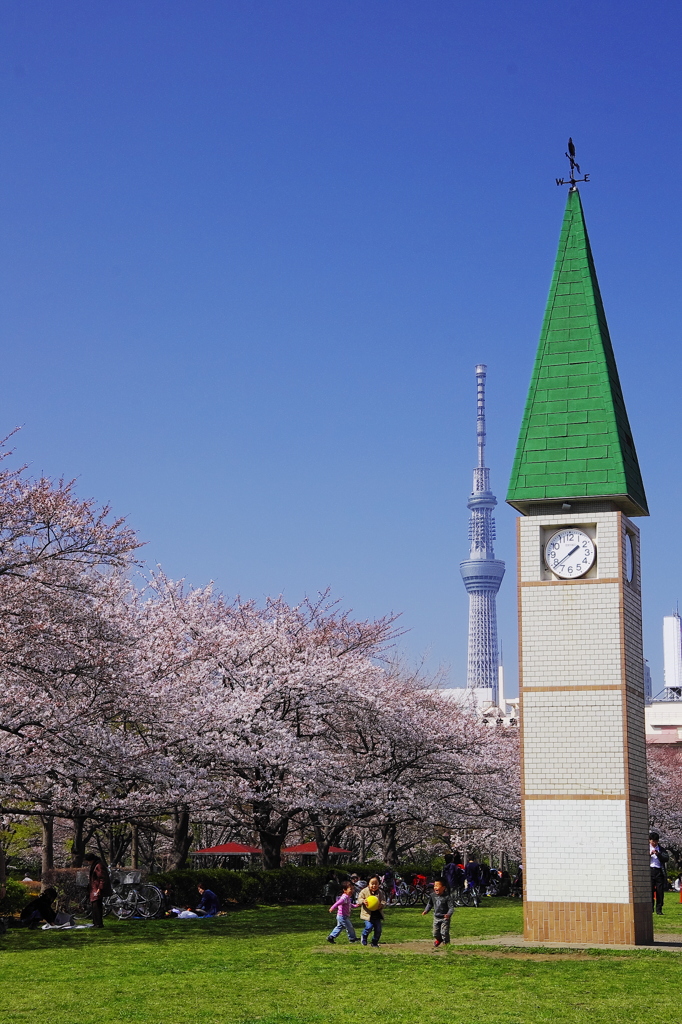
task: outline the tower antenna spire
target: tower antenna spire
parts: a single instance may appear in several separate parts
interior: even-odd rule
[[[555,179],[557,186],[569,184],[571,186],[570,191],[575,190],[578,182],[589,182],[589,174],[585,174],[582,178],[575,178],[575,172],[581,175],[581,169],[576,160],[576,153],[575,146],[571,137],[569,137],[567,150],[564,156],[569,160],[570,168],[570,177],[567,179],[559,178]]]
[[[485,413],[485,384],[487,367],[483,364],[478,364],[475,369],[477,384],[477,439],[478,461],[478,468],[481,469],[485,468],[485,448],[486,436]]]

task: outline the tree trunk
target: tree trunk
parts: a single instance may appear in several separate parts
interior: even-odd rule
[[[189,830],[190,821],[188,810],[175,807],[174,813],[173,842],[169,863],[169,870],[180,870],[186,867],[188,853],[193,840],[193,835]]]
[[[131,864],[132,868],[137,869],[139,865],[139,847],[138,826],[135,824],[131,824]]]
[[[311,816],[316,844],[317,845],[316,862],[318,866],[326,866],[329,862],[329,848],[339,842],[347,827],[347,823],[339,824],[331,826],[327,829],[315,822],[312,815]]]
[[[289,819],[284,819],[275,827],[262,824],[258,831],[259,839],[263,854],[263,867],[267,870],[281,868],[281,850],[287,834],[289,825]]]
[[[47,872],[53,869],[54,865],[54,850],[53,841],[54,819],[52,815],[41,815],[42,833],[42,854],[41,875],[44,877]]]
[[[386,864],[390,866],[396,866],[398,863],[397,840],[397,832],[395,824],[390,824],[382,827],[381,833],[382,835],[383,859]]]
[[[329,839],[319,839],[317,843],[316,862],[318,866],[326,866],[329,862],[329,848],[331,844]]]
[[[276,869],[281,867],[281,851],[284,840],[284,836],[279,832],[271,832],[259,831],[259,840],[262,851],[263,863],[264,870]]]
[[[290,817],[280,817],[273,813],[273,809],[267,802],[253,805],[253,820],[255,829],[259,836],[259,840],[262,851],[263,867],[267,870],[281,868],[281,850],[289,828]]]
[[[318,866],[327,866],[329,859],[329,848],[335,837],[335,833],[333,829],[326,835],[324,828],[314,822],[313,827],[317,849],[316,854],[316,862]]]
[[[6,888],[6,863],[4,851],[0,845],[0,899],[4,899]]]
[[[71,851],[71,866],[79,868],[83,866],[83,862],[86,850],[85,829],[85,815],[75,814],[72,819],[73,823],[73,837]]]

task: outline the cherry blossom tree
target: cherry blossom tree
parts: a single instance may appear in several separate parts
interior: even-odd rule
[[[145,684],[149,703],[163,710],[156,722],[154,742],[190,772],[193,789],[175,804],[177,817],[188,821],[192,806],[198,803],[241,829],[250,827],[258,836],[267,866],[277,866],[291,819],[322,801],[341,803],[348,798],[342,774],[329,755],[325,732],[340,700],[350,701],[370,656],[377,656],[393,635],[392,620],[358,623],[323,596],[316,602],[306,601],[293,609],[281,599],[269,600],[263,608],[238,600],[231,603],[207,590],[190,592],[158,575],[154,581],[155,595],[146,606]]]
[[[101,592],[111,585],[108,578],[127,569],[139,544],[132,530],[120,519],[112,519],[109,507],[98,508],[93,501],[77,499],[72,482],[29,479],[24,468],[16,469],[0,468],[0,728],[0,801],[35,799],[33,810],[42,817],[49,861],[49,838],[52,828],[51,789],[60,774],[59,746],[68,742],[69,723],[88,713],[87,695],[83,690],[86,680],[106,671],[104,618],[95,609],[105,601]],[[11,454],[5,449],[0,452],[0,464]],[[82,691],[74,701],[79,684]]]
[[[660,832],[665,838],[665,844],[673,850],[678,861],[682,861],[682,750],[676,746],[648,744],[647,750],[648,785],[649,789],[649,812],[650,826]]]

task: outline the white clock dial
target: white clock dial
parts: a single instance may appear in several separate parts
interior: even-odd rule
[[[545,548],[545,559],[547,567],[557,576],[563,579],[579,578],[589,570],[595,561],[596,554],[595,545],[589,536],[581,530],[567,528],[556,533],[547,541]]]

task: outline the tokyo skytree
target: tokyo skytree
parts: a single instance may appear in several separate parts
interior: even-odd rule
[[[477,384],[477,440],[478,460],[473,476],[473,490],[467,504],[471,512],[469,526],[470,555],[468,559],[460,563],[460,570],[469,598],[467,689],[475,690],[479,703],[491,702],[498,705],[498,681],[499,655],[496,614],[496,598],[505,570],[505,563],[494,558],[495,524],[493,514],[497,501],[490,489],[490,471],[485,465],[485,393],[486,365],[477,365],[475,369]]]

